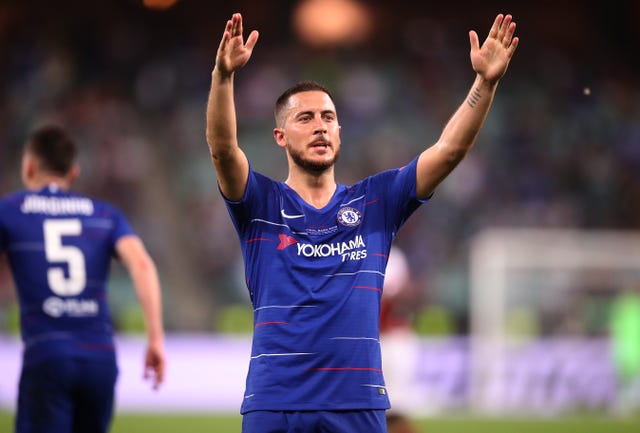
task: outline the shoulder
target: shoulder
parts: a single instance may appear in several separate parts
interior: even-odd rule
[[[250,169],[247,187],[247,192],[244,196],[250,195],[257,191],[257,197],[264,198],[265,195],[269,195],[274,193],[278,194],[282,194],[285,189],[285,183],[277,181],[259,172]]]
[[[15,202],[21,200],[29,191],[25,190],[21,190],[19,191],[15,191],[7,194],[1,197],[0,198],[0,204],[5,204]]]
[[[76,204],[74,208],[81,217],[89,220],[98,221],[103,221],[108,220],[117,226],[124,224],[129,225],[128,219],[123,211],[116,205],[108,201],[86,195],[74,193],[68,193],[66,197],[76,201]]]
[[[404,165],[383,170],[368,176],[364,178],[360,181],[349,187],[352,188],[358,185],[382,179],[386,179],[397,176],[397,175],[407,173],[415,173],[417,166],[418,157],[417,156]]]
[[[110,202],[100,199],[93,198],[84,196],[79,196],[79,198],[83,198],[91,201],[96,211],[102,211],[118,213],[122,213],[121,209],[116,205]]]
[[[390,181],[396,177],[400,172],[404,170],[404,167],[388,169],[381,171],[371,175],[364,178],[358,182],[352,185],[347,187],[347,189],[352,191],[356,191],[362,188],[381,186],[387,185]]]
[[[122,214],[122,212],[118,205],[103,199],[79,193],[74,193],[68,192],[65,197],[88,203],[94,208],[94,213],[99,214]]]
[[[274,180],[269,177],[268,176],[256,171],[252,170],[250,170],[250,176],[253,176],[255,179],[259,184],[272,185],[279,184],[280,182]]]
[[[21,191],[16,191],[4,196],[4,197],[0,198],[0,214],[7,212],[13,208],[18,208],[23,201],[28,192],[29,191],[23,190]]]

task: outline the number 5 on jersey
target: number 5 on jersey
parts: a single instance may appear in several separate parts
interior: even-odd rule
[[[82,231],[82,226],[79,219],[49,219],[44,221],[43,227],[46,258],[48,262],[52,264],[47,274],[48,282],[50,288],[56,295],[63,296],[72,296],[81,293],[84,289],[86,285],[86,271],[84,255],[80,249],[74,246],[62,244],[62,236],[79,236]],[[53,265],[61,262],[66,263],[68,267],[68,277],[65,277],[64,267]]]

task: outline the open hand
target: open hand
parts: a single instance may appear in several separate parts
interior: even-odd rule
[[[473,30],[469,32],[471,48],[470,56],[473,69],[478,74],[491,83],[495,83],[503,76],[507,69],[509,63],[519,43],[519,38],[513,36],[516,28],[516,23],[512,21],[512,16],[508,15],[498,14],[495,19],[488,36],[484,43],[480,47],[477,33]]]
[[[243,39],[243,30],[242,17],[240,13],[235,13],[230,20],[227,21],[224,33],[217,52],[216,61],[216,67],[222,74],[229,75],[246,64],[250,57],[259,35],[256,30],[252,31],[247,39],[246,44]]]

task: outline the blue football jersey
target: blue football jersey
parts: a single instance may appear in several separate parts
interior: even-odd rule
[[[257,410],[333,410],[388,409],[389,403],[382,372],[379,332],[380,302],[388,253],[397,231],[422,202],[416,198],[416,158],[408,166],[379,173],[352,186],[338,185],[330,202],[322,209],[313,208],[284,183],[274,181],[250,169],[246,191],[240,202],[225,202],[240,239],[245,266],[246,281],[254,310],[254,333],[242,413]]]
[[[108,204],[62,190],[55,184],[51,184],[38,191],[22,191],[11,194],[0,201],[0,252],[6,251],[17,289],[20,311],[21,332],[25,347],[24,362],[37,361],[49,356],[66,355],[92,357],[114,357],[112,323],[107,301],[107,284],[111,260],[115,255],[115,244],[120,237],[134,233],[129,224],[119,210]]]

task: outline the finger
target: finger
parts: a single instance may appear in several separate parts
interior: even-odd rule
[[[233,24],[233,28],[232,37],[239,36],[241,36],[242,32],[242,19],[241,14],[238,13],[234,13],[232,17]]]
[[[493,24],[490,30],[489,35],[490,38],[496,38],[498,34],[499,29],[503,19],[503,15],[502,14],[498,14],[495,19]]]
[[[157,386],[158,386],[164,382],[164,370],[160,368],[156,375],[156,380]]]
[[[252,51],[257,42],[259,35],[258,31],[254,30],[250,33],[250,34],[245,45],[247,49],[251,50]]]
[[[221,50],[223,49],[226,43],[231,36],[231,32],[232,24],[231,20],[228,20],[224,30],[222,38],[219,45],[218,49]]]
[[[514,37],[511,42],[511,44],[509,47],[508,53],[509,57],[512,57],[516,49],[519,44],[519,39],[518,37]]]
[[[151,381],[152,387],[153,389],[157,389],[158,385],[158,379],[157,375],[154,371],[153,369],[149,368],[145,371],[144,379],[147,380]]]
[[[506,15],[500,25],[500,27],[498,33],[497,38],[499,41],[503,41],[505,34],[506,34],[512,19],[512,15]]]
[[[241,14],[238,13],[237,15],[238,19],[238,35],[242,35],[243,33],[243,25],[242,18]]]
[[[229,30],[230,32],[230,36],[233,37],[234,37],[236,33],[237,21],[236,14],[233,14],[230,21],[231,21],[231,26]]]
[[[512,42],[513,36],[514,33],[516,28],[516,24],[515,22],[511,22],[509,26],[503,39],[503,43],[504,47],[508,48]]]
[[[477,34],[475,31],[471,30],[470,32],[469,30],[469,37],[470,41],[471,51],[477,51],[479,48],[479,39]]]
[[[163,381],[163,375],[161,371],[157,369],[154,370],[153,379],[153,388],[156,389],[158,388]]]
[[[152,385],[154,389],[157,389],[164,379],[164,367],[159,363],[152,365],[150,364],[146,366],[144,374],[144,378],[152,381]]]

